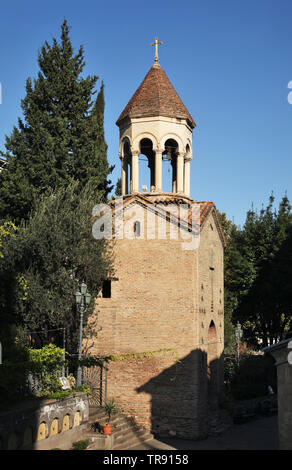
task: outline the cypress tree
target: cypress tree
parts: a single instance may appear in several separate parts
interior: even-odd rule
[[[6,152],[0,152],[8,161],[5,169],[0,176],[0,218],[17,221],[28,216],[41,194],[52,191],[77,179],[81,189],[90,181],[92,187],[102,192],[104,199],[110,190],[107,178],[111,170],[107,161],[107,147],[104,139],[103,120],[104,102],[103,83],[95,103],[93,97],[98,76],[81,76],[85,64],[83,46],[75,55],[69,36],[69,29],[66,20],[62,23],[60,44],[54,37],[51,46],[47,41],[42,47],[38,56],[39,73],[36,79],[28,78],[26,84],[26,96],[21,102],[23,119],[18,118],[18,125],[6,139]]]

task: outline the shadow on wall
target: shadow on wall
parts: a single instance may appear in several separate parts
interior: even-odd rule
[[[195,349],[191,353],[174,364],[136,390],[139,393],[146,393],[151,395],[151,431],[154,435],[162,437],[169,437],[174,436],[187,439],[201,439],[207,437],[209,424],[208,425],[210,410],[217,408],[217,399],[218,393],[223,385],[223,356],[208,361],[208,357],[207,353],[199,349]]]

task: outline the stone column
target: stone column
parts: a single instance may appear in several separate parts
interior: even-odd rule
[[[176,193],[176,180],[177,175],[176,167],[177,169],[176,160],[174,157],[171,161],[172,171],[172,192],[175,193]]]
[[[161,192],[162,190],[162,150],[157,150],[155,154],[155,188],[156,192]]]
[[[292,343],[292,339],[289,338],[280,342],[264,348],[261,350],[266,354],[272,355],[275,360],[275,365],[277,369],[277,396],[278,418],[278,432],[279,450],[292,450],[292,411],[291,407],[292,399],[292,354],[291,349]]]
[[[185,195],[190,196],[190,164],[191,160],[189,159],[185,159],[184,166],[184,191]]]
[[[128,180],[128,174],[129,164],[128,157],[126,157],[125,160],[125,194],[128,194],[129,193]]]
[[[124,196],[126,193],[127,177],[126,160],[123,156],[121,159],[121,185],[122,195]]]
[[[179,193],[183,193],[184,189],[184,157],[183,153],[178,153],[177,156],[177,179],[176,177],[177,183],[176,192]]]
[[[132,193],[139,192],[139,161],[138,159],[139,155],[138,151],[134,151],[136,152],[132,152],[132,160],[131,164],[132,174]]]

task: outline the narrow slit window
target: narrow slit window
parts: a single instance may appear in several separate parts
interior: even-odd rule
[[[111,298],[111,280],[104,280],[102,286],[102,297],[105,298]]]
[[[141,222],[137,221],[133,223],[135,224],[134,225],[133,229],[136,237],[140,237],[141,228],[140,223]]]

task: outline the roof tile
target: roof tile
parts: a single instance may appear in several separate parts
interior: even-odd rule
[[[127,117],[132,118],[156,116],[160,115],[163,116],[175,118],[186,119],[193,129],[196,125],[195,122],[172,85],[165,73],[159,64],[153,64],[153,65],[136,91],[119,117],[116,123],[118,126],[121,121]]]

